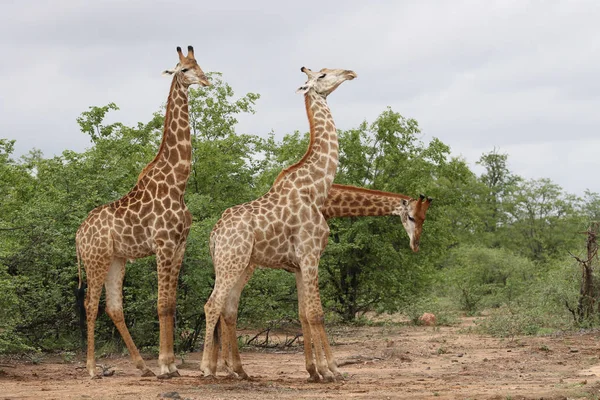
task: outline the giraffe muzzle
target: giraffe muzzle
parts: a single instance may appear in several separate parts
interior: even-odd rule
[[[357,78],[357,74],[354,71],[348,70],[344,72],[346,73],[346,79],[348,80],[352,80],[356,78]]]
[[[210,86],[211,86],[211,84],[207,77],[204,75],[200,77],[200,84],[205,87]]]

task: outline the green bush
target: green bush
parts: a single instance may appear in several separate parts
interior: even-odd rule
[[[521,296],[533,281],[538,271],[536,265],[527,258],[516,255],[505,249],[467,246],[460,246],[452,251],[445,269],[443,279],[448,285],[447,292],[458,304],[463,311],[472,314],[482,309],[492,307],[498,307],[504,304],[510,304],[520,301]]]
[[[21,322],[20,305],[20,301],[16,291],[15,279],[8,274],[6,266],[0,264],[0,354],[12,353],[16,352],[29,351],[33,350],[32,346],[27,345],[26,340],[15,331],[17,325]]]
[[[547,270],[538,277],[530,281],[522,292],[512,302],[508,303],[497,309],[491,310],[489,316],[479,322],[480,331],[494,336],[507,337],[518,335],[530,335],[590,326],[597,324],[598,320],[586,322],[582,324],[575,320],[569,309],[576,309],[579,293],[579,286],[581,277],[579,267],[571,260],[567,258],[561,260],[557,260],[547,265]]]

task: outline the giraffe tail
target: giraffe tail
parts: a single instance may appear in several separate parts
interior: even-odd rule
[[[222,321],[223,317],[221,315],[217,321],[213,334],[213,341],[215,348],[218,348],[221,344],[220,340],[221,334],[221,330],[224,329],[224,325]],[[222,353],[222,357],[226,357],[223,355]]]
[[[78,290],[81,290],[83,282],[82,279],[81,268],[80,253],[78,244],[76,242],[76,254],[78,270],[78,278],[79,282],[78,286]]]
[[[81,342],[82,350],[86,349],[85,348],[85,343],[86,329],[85,322],[86,318],[85,299],[85,292],[86,286],[82,279],[80,249],[76,241],[76,253],[78,269],[78,275],[79,283],[75,293],[76,297],[76,301],[79,317],[79,321],[81,336]]]

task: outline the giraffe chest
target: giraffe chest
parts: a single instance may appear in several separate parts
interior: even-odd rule
[[[158,247],[177,247],[186,240],[191,224],[191,214],[183,204],[171,203],[170,208],[166,208],[162,200],[156,199],[148,204],[153,208],[145,209],[143,205],[138,212],[132,209],[120,209],[116,210],[112,232],[115,253],[124,257],[133,258],[144,257],[155,253]]]
[[[329,232],[329,227],[316,206],[301,206],[294,210],[286,208],[275,208],[267,213],[256,216],[255,221],[255,228],[253,234],[254,244],[252,254],[252,262],[259,265],[275,268],[293,269],[299,266],[304,256],[309,254],[320,255],[326,246]]]

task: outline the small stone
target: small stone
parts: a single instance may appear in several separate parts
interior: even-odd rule
[[[457,357],[463,357],[464,355],[464,353],[461,353],[457,354]]]
[[[172,391],[174,392],[168,392],[160,394],[156,397],[161,398],[180,399],[182,399],[178,392]]]
[[[570,351],[572,353],[576,353],[580,351],[576,348],[571,348]]]

